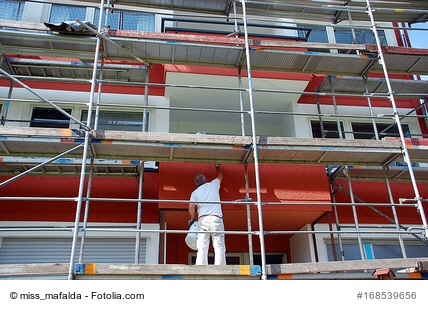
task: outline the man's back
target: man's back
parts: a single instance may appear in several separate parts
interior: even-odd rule
[[[194,202],[215,201],[217,202],[220,201],[219,188],[220,190],[220,180],[217,178],[209,182],[201,185],[191,193],[190,201]],[[198,207],[198,215],[200,216],[209,214],[213,214],[217,215],[222,216],[221,205],[217,203],[197,203]]]

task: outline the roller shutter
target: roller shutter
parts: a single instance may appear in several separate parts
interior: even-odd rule
[[[64,238],[3,238],[0,244],[0,264],[23,264],[46,263],[69,263],[71,254],[72,240]],[[134,263],[135,259],[135,238],[86,238],[85,245],[83,263]],[[140,243],[140,263],[144,264],[146,261],[146,239],[141,238]],[[77,245],[76,256],[76,262],[80,252],[80,240]]]

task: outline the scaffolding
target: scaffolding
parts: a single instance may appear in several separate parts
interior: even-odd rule
[[[398,236],[404,259],[406,255],[402,235],[410,235],[425,243],[428,235],[428,225],[422,204],[426,201],[419,192],[418,181],[428,179],[427,169],[415,167],[413,162],[428,163],[428,146],[423,139],[408,138],[400,125],[404,117],[427,119],[426,111],[427,83],[416,79],[397,79],[389,77],[395,74],[416,75],[427,74],[428,51],[424,49],[382,46],[377,22],[395,22],[394,30],[408,30],[404,23],[410,24],[428,21],[428,5],[423,1],[393,1],[400,8],[391,8],[389,1],[299,1],[182,1],[165,5],[163,1],[124,1],[116,4],[173,10],[173,17],[191,18],[185,11],[197,12],[201,19],[227,19],[234,28],[232,35],[217,37],[105,29],[101,17],[96,29],[80,20],[75,20],[85,32],[82,36],[55,34],[43,25],[5,21],[0,21],[1,54],[57,56],[93,60],[93,64],[49,60],[13,59],[2,57],[0,73],[11,81],[11,89],[18,84],[70,119],[75,129],[39,128],[4,126],[0,128],[2,161],[8,163],[3,172],[12,173],[19,167],[26,166],[25,170],[0,184],[4,186],[29,173],[59,165],[58,159],[67,156],[73,159],[69,164],[80,177],[78,197],[68,198],[42,197],[0,197],[1,201],[14,200],[77,201],[74,227],[68,229],[73,232],[73,242],[68,274],[70,280],[82,273],[82,257],[86,231],[110,231],[112,229],[87,227],[89,206],[92,201],[127,202],[138,204],[136,228],[122,230],[136,232],[135,264],[139,262],[139,238],[141,231],[141,204],[151,202],[188,204],[190,201],[154,200],[142,198],[144,161],[225,163],[244,164],[247,193],[245,199],[218,203],[257,207],[258,231],[253,230],[249,221],[247,231],[225,231],[226,234],[248,235],[250,254],[253,235],[259,238],[261,253],[261,269],[239,270],[233,267],[232,275],[257,275],[264,280],[269,275],[302,273],[284,266],[267,266],[264,239],[265,234],[328,234],[337,236],[341,247],[341,235],[356,234],[363,263],[355,269],[371,269],[366,261],[361,229],[356,208],[368,206],[386,218],[376,207],[392,207],[394,218],[387,218],[393,225],[392,232]],[[262,206],[276,204],[262,200],[259,165],[264,164],[315,164],[328,166],[332,195],[332,203],[336,216],[336,230],[320,231],[264,231]],[[151,87],[186,88],[236,92],[240,94],[241,110],[199,109],[203,112],[229,113],[241,116],[242,135],[232,136],[148,132],[147,110],[165,109],[185,111],[198,109],[149,106],[147,89]],[[369,29],[375,36],[374,44],[341,44],[308,42],[300,36],[294,41],[271,38],[258,40],[249,34],[249,21],[272,22],[267,16],[302,19],[311,22],[297,32],[323,23],[330,27],[348,27],[338,24],[344,20],[349,21],[349,29]],[[141,110],[144,115],[142,132],[124,132],[97,130],[97,117],[101,104],[102,86],[107,84],[145,86],[145,94]],[[198,86],[179,84],[153,84],[148,80],[151,63],[203,65],[237,69],[239,87]],[[256,129],[256,114],[318,117],[322,128],[323,119],[335,119],[340,139],[271,137],[259,136]],[[68,81],[91,84],[86,122],[76,119],[58,104],[31,89],[20,80]],[[332,98],[335,113],[323,113],[319,104],[317,113],[262,111],[255,109],[254,96],[258,93],[291,94]],[[104,173],[100,167],[110,170],[119,169],[122,173],[137,174],[139,178],[139,198],[92,198],[90,191],[92,175]],[[312,92],[254,88],[252,76],[254,70],[317,74],[325,77],[320,87]],[[384,178],[391,202],[378,204],[364,202],[352,192],[352,180],[355,174],[362,178]],[[340,124],[340,117],[370,120],[376,137],[370,140],[346,140]],[[345,115],[339,111],[336,99],[341,97],[366,99],[371,115]],[[411,181],[415,197],[398,202],[393,200],[389,183],[391,179]],[[395,207],[416,208],[421,217],[421,226],[403,227],[396,216]],[[392,120],[398,129],[398,137],[383,139],[376,126],[378,119]],[[420,99],[420,107],[405,115],[401,115],[396,103],[397,98]],[[337,208],[351,207],[355,222],[351,231],[339,223]],[[373,115],[371,99],[386,98],[391,104],[390,115]],[[337,191],[347,191],[334,181],[343,177],[348,181],[351,203],[335,203],[334,196]],[[256,186],[256,201],[250,201],[248,194],[248,164],[254,165]],[[102,13],[112,9],[111,1],[93,1]],[[392,267],[407,268],[415,265],[418,261],[402,259]],[[2,124],[13,121],[7,118],[7,107],[14,101],[9,94],[2,116]],[[314,272],[341,270],[336,261],[327,268],[309,269]],[[174,233],[183,234],[187,231],[165,229],[148,231],[159,234]],[[245,135],[245,115],[249,115],[251,135]],[[248,94],[249,111],[242,107],[242,93]],[[79,263],[74,260],[79,238],[81,243]],[[400,159],[406,163],[405,168],[389,166]],[[245,69],[248,83],[242,87],[241,74]],[[195,270],[182,269],[181,273],[195,276]],[[129,64],[110,64],[104,60],[125,61]],[[382,78],[368,77],[369,73],[382,74]],[[74,1],[74,4],[87,5],[90,1]],[[353,23],[367,20],[370,26]],[[386,261],[376,261],[379,269]],[[5,228],[1,231],[12,231],[18,228]],[[148,274],[165,272],[149,270]],[[386,230],[373,230],[374,235]],[[226,270],[215,275],[225,276]],[[84,222],[80,221],[84,209]]]

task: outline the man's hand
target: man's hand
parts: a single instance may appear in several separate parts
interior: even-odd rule
[[[192,220],[191,218],[188,222],[189,227],[191,227],[195,221],[196,220],[192,218]]]

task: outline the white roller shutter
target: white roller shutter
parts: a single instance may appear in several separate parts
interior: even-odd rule
[[[69,263],[71,254],[72,240],[67,238],[4,238],[0,244],[0,264],[22,264],[45,263]],[[135,259],[135,238],[87,238],[85,241],[83,263],[134,263]],[[145,237],[140,239],[140,264],[146,263],[146,249],[147,245]],[[80,250],[80,242],[78,242],[76,254],[76,262],[78,258]]]

